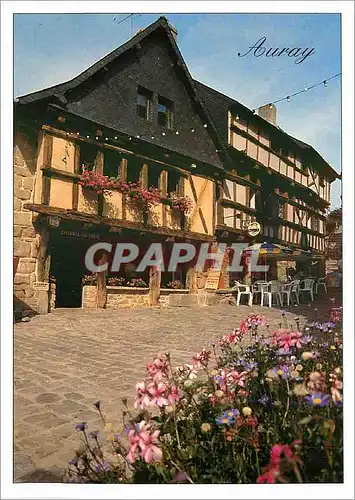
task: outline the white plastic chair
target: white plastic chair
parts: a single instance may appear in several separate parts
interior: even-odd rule
[[[295,296],[296,302],[298,306],[299,304],[299,296],[300,280],[295,280],[291,282],[291,297],[293,293]]]
[[[286,283],[281,285],[281,292],[282,296],[286,295],[287,299],[287,306],[291,305],[290,304],[290,300],[292,288],[292,283]]]
[[[266,285],[268,286],[261,286],[261,304],[259,305],[263,306],[264,304],[264,296],[268,297],[268,302],[270,308],[272,305],[272,297],[275,296],[279,301],[281,308],[283,305],[283,303],[281,291],[281,286],[280,282],[276,281],[271,281]]]
[[[323,287],[326,294],[327,294],[327,291],[326,278],[324,277],[320,278],[319,278],[315,284],[315,291],[317,295],[318,293],[318,288],[322,286]]]
[[[237,292],[237,306],[239,306],[240,302],[241,295],[247,295],[249,296],[248,303],[249,306],[252,306],[253,298],[253,293],[251,290],[251,286],[240,283],[237,281],[235,281],[235,285],[232,289]]]
[[[309,278],[305,278],[307,279],[303,279],[300,284],[299,292],[303,292],[301,293],[307,292],[309,293],[312,301],[314,301],[314,295],[313,288],[314,280]]]

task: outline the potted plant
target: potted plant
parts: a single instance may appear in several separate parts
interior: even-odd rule
[[[126,279],[123,277],[108,277],[107,280],[107,284],[110,286],[124,286],[126,282]]]
[[[110,189],[117,187],[119,182],[118,178],[111,177],[111,178],[100,173],[95,171],[94,169],[89,169],[88,165],[82,165],[82,173],[79,180],[79,185],[86,189],[94,191],[98,194],[110,194]]]

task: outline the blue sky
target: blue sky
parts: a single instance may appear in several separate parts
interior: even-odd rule
[[[341,72],[340,30],[340,16],[336,14],[167,14],[168,20],[178,29],[178,45],[193,77],[214,88],[236,99],[250,108],[255,108],[322,81]],[[128,14],[25,14],[15,15],[14,28],[14,95],[18,96],[53,85],[72,78],[125,41],[140,28],[144,28],[163,14],[144,14],[133,18],[118,24]],[[295,98],[278,104],[278,125],[287,132],[313,145],[337,171],[341,171],[341,79],[331,80],[326,88],[322,85]],[[294,58],[283,56],[271,58],[259,57],[249,54],[244,57],[237,57],[238,52],[245,54],[261,37],[267,37],[264,46],[268,48],[314,48],[315,52],[300,64],[295,64]],[[334,181],[332,191],[332,206],[340,206],[340,181]]]

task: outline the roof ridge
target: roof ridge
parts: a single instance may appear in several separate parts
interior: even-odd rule
[[[140,29],[139,31],[125,42],[109,52],[83,71],[70,79],[52,86],[19,96],[18,99],[26,102],[28,97],[35,97],[36,94],[47,94],[48,91],[57,89],[62,93],[76,87],[75,83],[80,84],[87,77],[89,77],[106,65],[102,63],[108,64],[123,52],[143,39],[160,26],[170,29],[168,19],[164,16],[160,16],[158,19],[145,28]],[[51,92],[48,96],[53,95]]]

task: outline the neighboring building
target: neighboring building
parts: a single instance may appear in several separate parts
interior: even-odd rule
[[[342,272],[342,209],[336,209],[328,214],[326,221],[325,253],[325,264],[326,274],[337,272]]]
[[[235,101],[192,79],[176,44],[176,32],[163,17],[72,80],[19,98],[15,104],[14,166],[15,181],[14,218],[14,255],[19,258],[14,287],[17,308],[47,312],[50,306],[81,306],[81,279],[86,272],[83,260],[85,249],[95,241],[136,241],[148,245],[152,242],[190,241],[197,245],[206,241],[235,241],[245,237],[246,222],[257,220],[263,228],[258,241],[268,240],[312,251],[312,258],[322,258],[324,249],[324,210],[329,204],[331,182],[338,176],[312,147],[288,135],[276,126],[274,107],[261,108],[259,116]],[[79,182],[82,164],[95,166],[96,172],[130,182],[139,181],[142,187],[156,186],[165,196],[188,196],[194,203],[188,217],[178,214],[167,203],[160,203],[147,213],[138,212],[119,191],[112,189],[110,193],[98,194],[81,186]],[[196,274],[191,265],[179,270],[178,275],[162,275],[163,282],[180,278],[192,292],[204,286],[206,276]],[[143,279],[160,281],[160,277],[146,275]],[[50,284],[50,275],[55,278],[56,286]],[[228,286],[220,281],[219,287]]]

